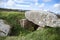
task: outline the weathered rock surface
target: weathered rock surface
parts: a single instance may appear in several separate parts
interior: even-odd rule
[[[5,20],[0,19],[0,36],[7,36],[10,30],[10,25],[6,24],[5,21]]]
[[[52,27],[60,27],[60,20],[55,14],[48,12],[40,10],[41,11],[29,11],[25,12],[25,15],[26,19],[27,19],[32,22],[40,26],[41,27],[49,26]]]
[[[35,24],[31,22],[26,19],[21,19],[20,22],[21,27],[25,28],[25,29],[33,31],[34,29],[35,31],[38,26]]]

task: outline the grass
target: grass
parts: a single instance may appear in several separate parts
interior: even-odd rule
[[[7,21],[9,25],[12,25],[10,26],[14,28],[10,29],[12,30],[11,33],[12,36],[18,36],[21,35],[19,36],[25,35],[31,31],[28,31],[28,30],[21,28],[21,27],[19,23],[19,20],[25,18],[24,12],[16,12],[12,11],[6,12],[8,11],[4,11],[0,12],[0,19],[3,19]]]
[[[32,33],[25,36],[25,40],[60,40],[60,28],[43,28],[41,29],[36,31]]]
[[[30,31],[22,28],[21,27],[19,23],[19,20],[25,18],[24,12],[20,12],[8,11],[10,12],[5,11],[1,11],[0,14],[0,19],[3,19],[7,21],[9,25],[12,25],[10,26],[14,28],[10,29],[12,30],[10,36],[2,37],[0,37],[0,40],[60,40],[60,28],[53,28],[45,27],[47,28],[42,28],[39,30],[37,30],[33,32]]]

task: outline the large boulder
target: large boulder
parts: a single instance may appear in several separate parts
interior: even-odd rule
[[[25,15],[26,19],[27,19],[32,22],[40,26],[41,27],[49,26],[52,27],[60,27],[60,19],[53,13],[41,10],[39,11],[29,11],[25,12]]]
[[[4,20],[0,19],[0,36],[7,36],[10,31],[10,25],[6,24],[7,22]],[[6,22],[6,23],[5,24],[5,22]]]

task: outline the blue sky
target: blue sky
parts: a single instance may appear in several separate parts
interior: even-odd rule
[[[0,8],[4,8],[13,9],[18,9],[21,10],[19,9],[28,10],[38,10],[51,11],[56,13],[60,13],[60,0],[0,0]]]

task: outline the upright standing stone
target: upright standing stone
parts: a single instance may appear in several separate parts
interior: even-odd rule
[[[31,22],[26,19],[21,19],[20,22],[21,27],[31,31],[37,30],[36,29],[38,26],[35,24]]]

